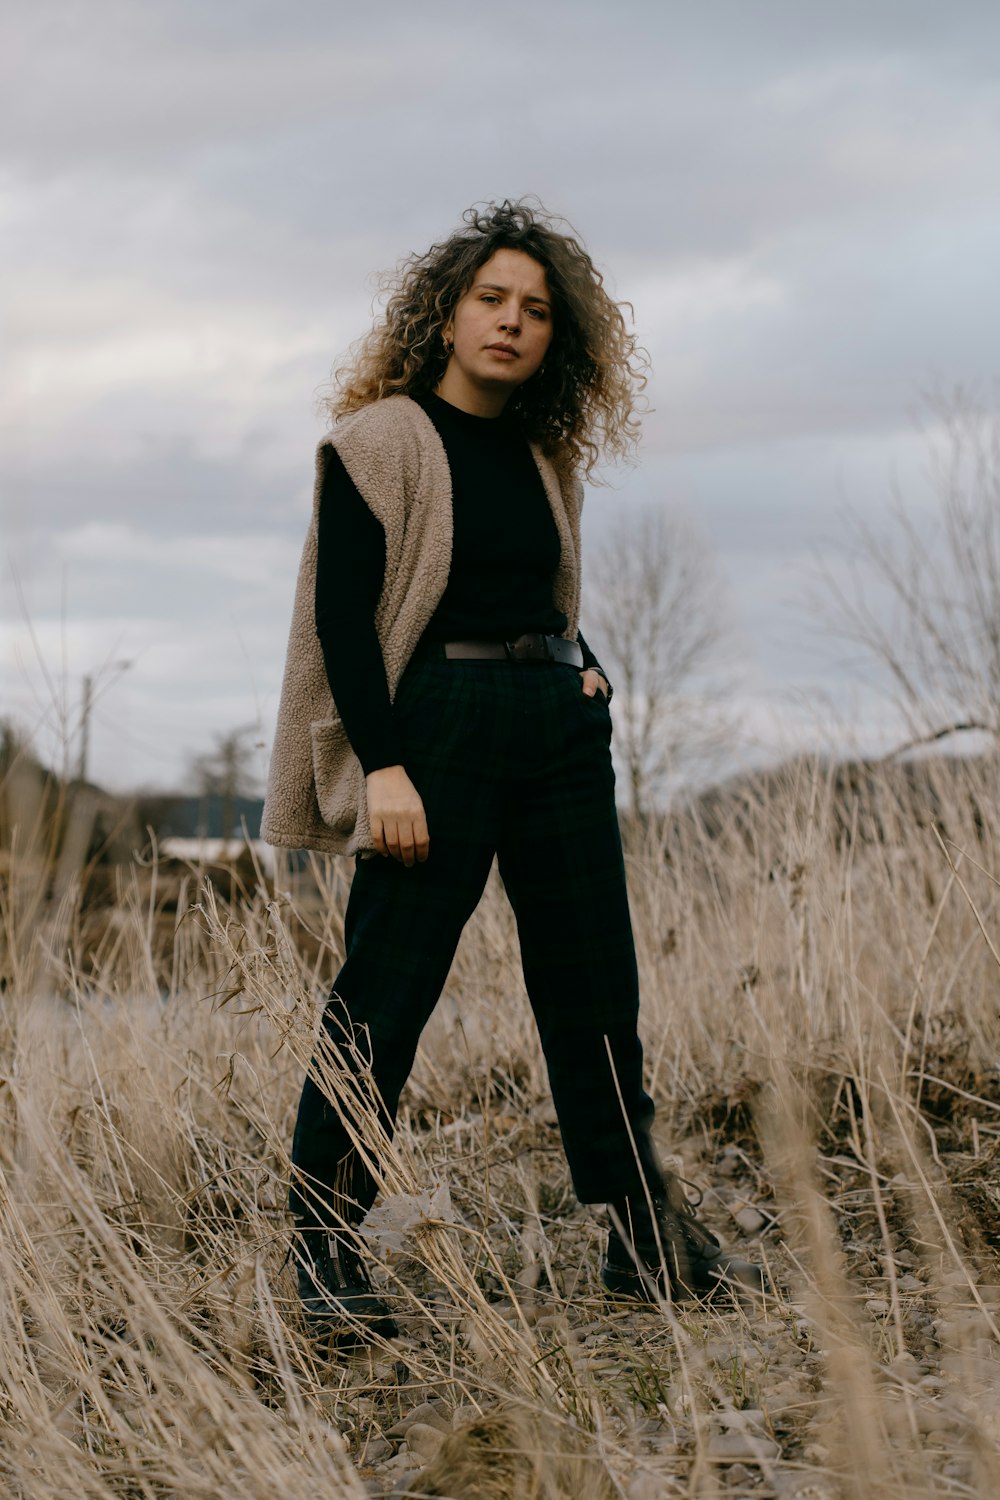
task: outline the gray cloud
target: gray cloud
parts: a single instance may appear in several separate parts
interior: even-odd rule
[[[60,570],[70,570],[78,673],[103,638],[189,642],[156,669],[178,671],[175,717],[198,695],[182,679],[202,611],[214,648],[196,672],[215,672],[219,713],[242,660],[236,624],[263,597],[258,669],[276,694],[295,555],[308,506],[316,392],[336,354],[368,326],[375,272],[448,231],[463,206],[483,197],[534,191],[579,228],[618,296],[631,298],[654,365],[642,465],[588,501],[587,538],[595,546],[616,503],[676,499],[698,513],[720,550],[761,676],[794,690],[825,670],[801,643],[793,652],[775,590],[812,551],[835,551],[843,489],[878,508],[892,460],[916,482],[920,448],[906,417],[922,384],[994,376],[999,327],[992,281],[1000,243],[995,191],[1000,126],[995,105],[1000,13],[993,4],[884,3],[829,6],[717,0],[709,7],[590,0],[504,7],[503,22],[455,0],[421,9],[387,0],[374,13],[306,0],[286,6],[53,0],[18,12],[0,70],[4,403],[0,472],[7,536],[43,623],[57,619]],[[17,604],[7,589],[8,642],[0,682],[5,701],[27,704],[31,694],[13,657]],[[154,720],[165,681],[145,688],[137,665],[127,691]],[[103,534],[111,550],[103,562],[82,543]]]

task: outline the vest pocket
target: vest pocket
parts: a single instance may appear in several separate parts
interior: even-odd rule
[[[339,717],[311,722],[310,727],[313,772],[317,802],[324,823],[347,836],[352,834],[357,824],[364,797],[364,775],[360,764],[353,752],[343,725]]]

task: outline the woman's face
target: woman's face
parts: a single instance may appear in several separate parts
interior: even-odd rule
[[[456,304],[452,319],[443,331],[446,342],[455,344],[437,393],[453,404],[478,415],[498,415],[514,390],[528,380],[540,367],[552,341],[552,311],[545,269],[523,251],[502,247],[477,271],[472,283]]]

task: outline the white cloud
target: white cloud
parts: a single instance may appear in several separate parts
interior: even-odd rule
[[[114,568],[138,568],[215,574],[218,579],[270,587],[276,575],[286,574],[298,564],[301,547],[284,538],[276,539],[273,533],[202,533],[195,537],[171,536],[160,538],[127,525],[94,521],[63,533],[55,539],[56,558],[87,568],[92,564]],[[205,580],[199,578],[199,587],[204,588]]]

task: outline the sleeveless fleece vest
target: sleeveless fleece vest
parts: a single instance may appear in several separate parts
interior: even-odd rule
[[[362,497],[384,528],[386,547],[385,576],[375,618],[391,699],[407,664],[447,585],[452,551],[452,497],[450,473],[444,447],[431,419],[411,398],[396,394],[343,418],[318,444],[312,516],[299,568],[262,823],[262,838],[271,845],[350,855],[373,851],[362,767],[350,745],[331,695],[315,621],[318,518],[326,446],[334,446]],[[531,446],[560,536],[561,557],[553,582],[553,603],[567,618],[566,638],[576,640],[580,605],[580,514],[584,488],[575,478],[561,487],[553,464],[534,442]]]

